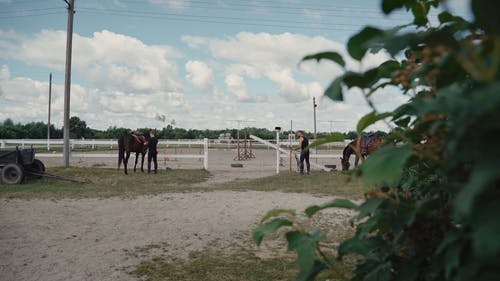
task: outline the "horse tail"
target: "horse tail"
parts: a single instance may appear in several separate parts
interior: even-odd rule
[[[121,164],[124,160],[125,147],[124,146],[124,136],[123,136],[118,139],[118,146],[119,150],[118,157],[118,169],[120,169]]]

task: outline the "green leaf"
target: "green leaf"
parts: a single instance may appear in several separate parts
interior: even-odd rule
[[[389,14],[390,13],[394,10],[399,9],[403,7],[406,1],[404,0],[383,0],[382,3],[382,9],[385,14]]]
[[[335,199],[333,200],[328,202],[320,205],[315,205],[308,207],[305,211],[305,212],[308,217],[312,217],[315,213],[326,208],[334,208],[332,207],[340,208],[353,209],[357,209],[358,205],[354,204],[352,201],[345,199]]]
[[[323,270],[328,266],[323,262],[315,259],[313,265],[309,271],[303,271],[305,270],[300,271],[300,272],[296,279],[298,281],[314,281],[316,276]]]
[[[357,220],[364,218],[365,216],[373,214],[385,200],[386,199],[380,198],[370,198],[372,199],[367,199],[362,205],[358,207],[359,213],[356,217]]]
[[[371,27],[366,27],[355,35],[350,38],[347,45],[349,54],[356,60],[361,60],[369,48],[369,41],[379,36],[381,36],[385,33],[383,31],[377,28]]]
[[[377,122],[378,121],[388,117],[393,113],[389,113],[391,112],[377,114],[376,112],[371,112],[360,119],[357,125],[357,132],[359,136],[363,130],[369,126]]]
[[[364,73],[351,72],[351,71],[344,74],[344,78],[343,82],[346,86],[350,88],[354,87],[358,87],[362,89],[365,88],[370,88],[378,79],[377,75],[378,73],[378,68],[374,68],[369,70]]]
[[[461,17],[452,15],[452,14],[446,11],[444,11],[438,15],[438,18],[441,24],[442,25],[446,23],[454,23],[455,29],[461,30],[465,29],[469,27],[470,23]]]
[[[372,238],[368,238],[364,237],[355,236],[343,241],[339,246],[338,253],[340,258],[341,257],[347,254],[358,254],[366,256],[370,252],[374,249],[383,246],[380,240],[376,237]]]
[[[314,264],[316,257],[316,249],[318,242],[324,240],[324,237],[318,229],[316,229],[310,233],[305,233],[297,231],[292,231],[287,233],[286,236],[288,243],[288,250],[292,251],[294,249],[297,253],[297,262],[301,270],[305,272],[313,272]]]
[[[428,9],[425,4],[426,3],[418,2],[414,2],[411,8],[412,12],[414,16],[414,24],[418,26],[424,26],[428,23],[427,12],[428,14]]]
[[[329,86],[325,91],[324,95],[328,97],[334,101],[343,101],[342,84],[343,80],[343,76],[340,76],[335,79]]]
[[[363,280],[366,281],[374,281],[391,280],[391,272],[392,266],[390,262],[386,262],[377,266],[377,267],[367,274]]]
[[[406,128],[411,120],[411,117],[404,117],[406,118],[402,118],[396,121],[395,122],[396,125],[402,127]]]
[[[471,6],[475,19],[475,24],[482,29],[488,33],[499,35],[500,33],[500,17],[498,16],[498,12],[500,9],[500,1],[482,0],[471,0]]]
[[[412,152],[412,147],[406,144],[401,146],[386,146],[374,152],[365,162],[362,167],[365,182],[368,184],[377,184],[383,182],[389,184],[393,184],[400,178],[406,161],[410,156]]]
[[[323,59],[331,60],[332,61],[338,64],[343,67],[345,67],[345,62],[343,58],[340,54],[336,52],[329,51],[327,52],[323,52],[311,55],[308,55],[303,58],[302,61],[311,60],[315,60],[318,62]]]
[[[456,213],[459,217],[464,216],[469,216],[473,210],[473,206],[475,202],[477,197],[487,188],[489,184],[500,178],[500,174],[499,169],[495,161],[488,161],[486,162],[478,163],[472,172],[468,183],[464,187],[458,195],[456,199]]]
[[[382,42],[385,50],[391,55],[394,56],[400,52],[410,47],[414,47],[423,41],[429,33],[424,32],[403,34],[399,35],[401,27],[398,27],[391,30],[386,31]]]
[[[478,202],[473,211],[474,213],[471,219],[473,221],[472,225],[473,239],[472,243],[475,257],[482,260],[491,260],[498,256],[500,252],[500,241],[499,237],[500,233],[500,221],[494,214],[498,213],[498,206],[500,206],[500,197],[498,192],[491,192],[487,198],[481,202]]]
[[[276,217],[282,215],[288,215],[295,216],[296,214],[295,210],[289,209],[274,209],[269,211],[262,217],[260,224],[272,217]]]
[[[378,68],[377,66],[378,74],[377,78],[392,78],[393,73],[397,70],[401,68],[403,66],[397,61],[393,60],[389,60],[382,63]]]
[[[266,223],[261,225],[255,229],[254,228],[253,234],[253,238],[257,245],[260,245],[262,241],[264,235],[269,234],[284,226],[289,226],[293,225],[293,222],[289,220],[280,218],[278,218]]]

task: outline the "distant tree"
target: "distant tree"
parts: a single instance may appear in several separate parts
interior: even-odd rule
[[[126,134],[130,132],[131,130],[127,128],[123,128],[123,127],[118,128],[115,126],[111,126],[113,127],[108,127],[108,129],[103,133],[104,138],[115,139],[117,139]]]
[[[46,138],[47,136],[47,126],[45,123],[41,122],[32,122],[22,126],[22,130],[25,134],[24,138],[35,139],[39,139]]]
[[[8,118],[3,121],[3,126],[14,126],[14,121],[13,123],[12,119]]]
[[[90,133],[90,131],[85,121],[82,120],[78,117],[75,116],[71,117],[69,121],[70,129],[70,138],[76,138],[89,137]]]
[[[357,133],[354,131],[349,131],[346,135],[346,139],[352,139],[350,140],[355,139],[357,138]]]

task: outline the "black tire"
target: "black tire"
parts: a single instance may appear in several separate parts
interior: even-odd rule
[[[42,161],[38,160],[39,159],[34,159],[33,163],[28,166],[28,168],[29,172],[33,172],[39,174],[44,174],[45,172],[45,166]],[[30,177],[35,179],[39,179],[43,176],[41,175],[34,175],[32,173]]]
[[[6,164],[1,171],[1,179],[2,183],[9,184],[17,184],[21,183],[24,177],[24,172],[22,166],[21,166],[17,164]]]

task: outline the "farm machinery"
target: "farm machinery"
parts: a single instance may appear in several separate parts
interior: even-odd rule
[[[0,183],[9,184],[19,184],[24,180],[26,176],[37,179],[45,175],[45,167],[42,161],[35,159],[35,151],[33,148],[27,149],[21,149],[15,148],[0,149]]]

